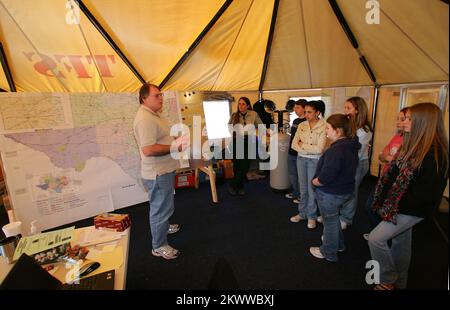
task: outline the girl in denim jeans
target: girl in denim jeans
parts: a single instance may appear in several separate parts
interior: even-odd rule
[[[317,258],[335,262],[339,259],[336,253],[344,251],[345,248],[342,230],[339,218],[339,211],[341,206],[352,198],[355,184],[355,176],[358,163],[358,151],[361,145],[355,135],[355,130],[352,121],[349,116],[342,114],[334,114],[327,119],[326,128],[326,133],[327,137],[331,142],[330,146],[321,157],[317,166],[317,170],[312,183],[315,187],[317,203],[322,216],[324,229],[323,230],[322,245],[319,247],[310,247],[310,253]]]
[[[372,210],[383,219],[371,232],[368,239],[372,260],[378,262],[380,270],[380,283],[373,288],[379,290],[405,289],[407,285],[407,278],[411,255],[412,231],[413,226],[432,215],[440,203],[448,179],[448,138],[443,121],[441,109],[433,103],[422,103],[411,106],[406,112],[406,119],[404,123],[404,139],[399,155],[390,165],[386,173],[379,180],[376,188]],[[392,241],[389,247],[388,241]]]

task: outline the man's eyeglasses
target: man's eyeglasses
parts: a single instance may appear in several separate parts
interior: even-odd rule
[[[160,94],[148,95],[150,96],[158,98],[163,98],[164,96],[164,94],[162,93],[158,93]]]

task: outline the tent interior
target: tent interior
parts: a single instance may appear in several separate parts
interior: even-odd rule
[[[343,112],[343,105],[347,97],[360,96],[367,100],[374,129],[371,154],[378,154],[395,132],[395,120],[400,109],[420,102],[433,102],[442,109],[447,131],[449,127],[448,69],[449,65],[449,14],[448,1],[434,0],[204,0],[151,0],[113,0],[0,0],[0,55],[2,67],[0,71],[0,106],[2,93],[136,93],[143,82],[153,83],[165,91],[175,90],[179,92],[180,105],[194,110],[202,106],[203,100],[216,94],[230,99],[230,111],[235,111],[238,97],[247,96],[253,104],[262,98],[272,100],[281,111],[289,99],[318,97],[326,103],[326,116]],[[380,167],[375,155],[371,160],[370,173],[377,177]],[[443,196],[449,196],[448,185]],[[185,118],[193,116],[187,112]]]
[[[372,153],[377,154],[393,133],[396,114],[401,108],[418,102],[429,101],[439,104],[445,115],[446,126],[448,130],[448,92],[449,14],[447,1],[399,0],[363,1],[292,0],[238,1],[210,0],[184,1],[129,1],[87,0],[81,1],[53,0],[25,1],[0,0],[0,34],[2,69],[0,73],[0,89],[5,91],[32,92],[136,92],[144,81],[159,85],[162,89],[190,92],[197,91],[197,96],[180,97],[183,104],[203,101],[202,92],[229,92],[230,98],[249,97],[252,103],[261,98],[273,100],[280,110],[291,97],[321,96],[327,105],[326,115],[342,111],[345,98],[364,92],[373,117],[377,114],[382,123],[373,118],[375,132]],[[376,175],[378,164],[373,160],[370,173]],[[230,109],[235,110],[235,101]]]

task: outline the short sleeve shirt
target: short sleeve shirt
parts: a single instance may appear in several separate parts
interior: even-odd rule
[[[156,179],[157,176],[171,172],[179,168],[179,162],[173,158],[170,154],[159,156],[145,156],[142,151],[142,147],[149,146],[155,144],[170,145],[174,141],[174,137],[170,136],[170,129],[168,121],[163,118],[158,114],[146,107],[141,105],[136,114],[133,125],[134,135],[138,145],[141,158],[141,176],[145,179]]]

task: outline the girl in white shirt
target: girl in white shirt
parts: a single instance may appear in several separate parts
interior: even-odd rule
[[[305,104],[304,115],[307,121],[303,122],[299,125],[291,145],[292,149],[298,152],[297,163],[297,167],[299,180],[300,200],[298,207],[298,214],[290,218],[290,221],[296,223],[302,220],[308,220],[307,227],[311,229],[316,228],[317,212],[317,208],[314,191],[311,182],[315,173],[318,161],[325,147],[326,141],[326,132],[325,134],[326,123],[323,119],[319,118],[320,113],[316,101],[310,101]]]
[[[367,173],[369,169],[369,149],[373,134],[371,127],[367,105],[364,99],[360,97],[350,97],[344,104],[344,113],[351,116],[357,130],[356,134],[361,145],[361,148],[358,153],[359,161],[357,168],[355,179],[355,186],[354,197],[342,206],[340,213],[341,228],[344,230],[351,224],[357,207],[359,187],[364,177]]]

